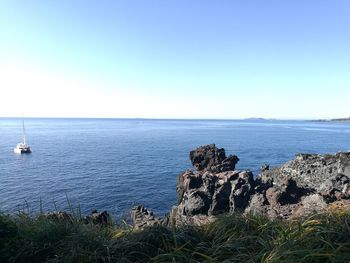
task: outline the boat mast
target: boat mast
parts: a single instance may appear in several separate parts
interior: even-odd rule
[[[25,130],[24,123],[24,117],[22,120],[22,133],[23,143],[26,144]]]

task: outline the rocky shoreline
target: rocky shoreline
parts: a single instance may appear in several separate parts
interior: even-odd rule
[[[273,219],[290,219],[304,217],[315,211],[320,211],[330,206],[348,206],[350,202],[350,152],[343,152],[332,155],[304,154],[297,154],[294,159],[278,167],[270,169],[269,165],[263,165],[260,174],[255,177],[251,171],[236,171],[235,167],[240,158],[234,155],[226,156],[224,149],[217,148],[214,144],[202,146],[190,152],[189,156],[194,169],[182,172],[178,177],[176,188],[177,194],[177,205],[171,208],[169,214],[162,218],[155,217],[153,213],[141,205],[134,207],[131,212],[132,225],[137,229],[155,225],[172,226],[179,226],[188,224],[195,225],[201,225],[215,220],[218,215],[238,213],[259,215],[263,215]]]

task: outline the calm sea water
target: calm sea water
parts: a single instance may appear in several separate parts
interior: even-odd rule
[[[317,123],[302,121],[244,121],[156,120],[84,119],[26,119],[27,139],[34,153],[28,155],[19,155],[12,152],[14,147],[21,139],[21,119],[0,119],[0,211],[13,213],[22,210],[39,211],[40,203],[45,211],[56,209],[68,209],[67,197],[75,208],[79,203],[83,213],[89,213],[92,209],[107,210],[117,217],[127,214],[132,205],[141,203],[150,208],[159,215],[166,213],[176,201],[175,185],[177,175],[182,171],[191,167],[188,157],[190,150],[201,145],[213,143],[226,149],[227,154],[237,154],[241,160],[238,164],[237,169],[249,169],[256,173],[263,163],[278,165],[292,158],[297,152],[330,153],[350,150],[350,123]]]

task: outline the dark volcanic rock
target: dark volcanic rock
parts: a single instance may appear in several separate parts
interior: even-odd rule
[[[253,174],[249,171],[244,171],[239,173],[237,180],[235,180],[231,181],[231,193],[229,198],[230,202],[230,212],[243,212],[245,208],[249,205],[250,198],[253,193],[254,195],[256,182],[254,181]]]
[[[334,155],[300,154],[296,155],[296,158],[286,163],[279,167],[269,170],[262,171],[262,180],[265,181],[272,179],[275,184],[281,184],[287,178],[293,179],[299,187],[302,187],[316,190],[319,193],[322,189],[322,183],[331,178],[335,178],[338,174],[342,174],[350,178],[350,152],[348,153],[338,153]]]
[[[235,166],[238,161],[238,157],[233,155],[226,157],[224,149],[219,149],[213,144],[200,147],[190,152],[190,160],[197,171],[193,171],[189,170],[179,175],[177,182],[177,208],[176,213],[177,217],[190,217],[198,215],[202,215],[211,216],[223,213],[231,212],[244,211],[249,204],[250,196],[254,193],[255,183],[253,175],[250,171],[234,171]]]
[[[112,223],[112,219],[108,212],[107,211],[101,212],[97,212],[97,210],[93,210],[91,214],[84,217],[83,218],[77,217],[64,211],[50,212],[40,215],[39,218],[46,218],[52,220],[61,221],[65,221],[71,223],[75,222],[76,221],[82,222],[86,224],[90,224],[90,223],[98,225],[105,225],[110,224]]]
[[[177,206],[173,207],[169,215],[162,219],[157,218],[145,208],[141,206],[133,209],[132,220],[136,229],[157,224],[168,225],[176,225],[191,224],[198,225],[214,221],[217,214],[241,212],[266,215],[271,218],[293,218],[305,216],[312,212],[327,208],[331,202],[335,202],[346,205],[350,202],[350,186],[350,153],[338,153],[334,155],[298,154],[296,158],[278,167],[270,169],[269,165],[262,165],[261,174],[254,179],[253,174],[249,171],[235,171],[235,166],[239,159],[234,155],[226,157],[224,149],[219,149],[213,144],[197,148],[190,153],[190,159],[196,171],[188,170],[182,173],[178,177],[176,188],[177,196]]]
[[[144,206],[140,205],[139,206],[133,207],[131,211],[131,217],[132,223],[135,229],[141,229],[146,227],[150,227],[155,225],[159,225],[163,224],[163,220],[154,216],[153,212],[148,211]]]
[[[326,203],[337,201],[350,198],[350,180],[349,176],[350,170],[350,153],[338,153],[334,155],[298,154],[296,158],[276,168],[269,170],[263,169],[261,176],[255,181],[259,185],[256,192],[252,198],[249,206],[246,210],[246,213],[264,214],[270,217],[274,217],[291,218],[308,214],[313,211],[323,209],[327,206]]]
[[[112,221],[111,217],[107,211],[99,212],[97,210],[93,210],[91,214],[85,217],[84,220],[85,223],[89,223],[101,225],[106,225],[111,223]]]
[[[252,173],[247,171],[242,172],[238,171],[230,171],[219,173],[199,172],[187,171],[182,174],[180,174],[177,187],[178,195],[178,213],[187,216],[191,216],[200,214],[205,215],[214,215],[227,212],[242,211],[248,206],[249,202],[250,196],[254,191],[254,182]]]
[[[192,164],[196,169],[198,171],[203,171],[203,172],[207,171],[211,172],[216,173],[227,171],[231,171],[235,169],[235,166],[239,160],[238,156],[232,155],[226,157],[225,150],[222,148],[220,149],[215,146],[215,143],[210,145],[202,146],[190,152],[190,159]]]
[[[317,194],[312,194],[303,198],[299,204],[295,208],[289,216],[291,218],[298,218],[307,216],[311,213],[319,211],[324,209],[327,208],[327,204],[323,197],[321,195]]]
[[[270,169],[270,165],[268,164],[263,164],[260,168],[261,172],[262,172],[266,171]]]
[[[282,181],[280,185],[276,185],[271,187],[267,189],[266,194],[267,192],[267,198],[269,202],[272,206],[279,204],[281,205],[294,204],[298,203],[300,201],[301,197],[308,195],[313,192],[311,189],[303,188],[298,186],[294,180],[289,178],[285,178],[285,181]]]
[[[321,184],[320,189],[321,195],[329,202],[340,201],[338,200],[345,199],[349,199],[350,195],[350,178],[347,176],[343,174],[338,174],[334,176],[333,176],[325,181],[325,182]]]
[[[270,217],[271,218],[281,217],[283,218],[290,217],[293,213],[293,212],[299,205],[303,198],[313,193],[313,191],[309,189],[303,188],[298,186],[294,180],[289,178],[284,178],[286,179],[279,184],[268,183],[264,184],[261,181],[250,201],[249,205],[245,211],[245,213],[262,214]]]

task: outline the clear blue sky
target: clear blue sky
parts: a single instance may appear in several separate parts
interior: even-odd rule
[[[233,1],[186,0],[169,1],[161,0],[135,1],[131,0],[117,1],[62,0],[58,1],[4,0],[0,2],[0,116],[17,116],[24,112],[27,116],[64,117],[125,117],[168,118],[236,118],[255,117],[278,118],[326,118],[350,116],[350,0],[250,0]],[[13,107],[15,100],[26,107]]]

